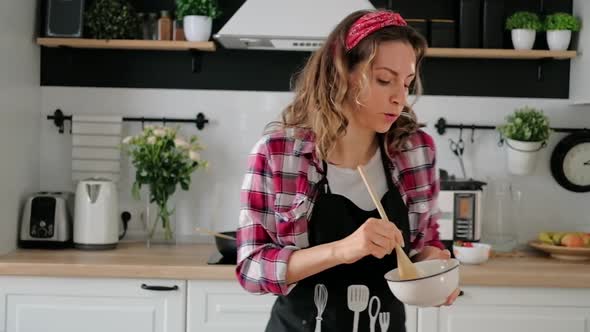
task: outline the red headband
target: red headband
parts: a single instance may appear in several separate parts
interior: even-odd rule
[[[362,39],[374,32],[387,26],[407,26],[407,24],[400,14],[387,11],[378,11],[376,12],[367,13],[355,21],[349,30],[346,39],[346,51],[348,52],[358,44]]]

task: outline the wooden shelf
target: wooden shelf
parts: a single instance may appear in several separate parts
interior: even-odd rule
[[[212,42],[167,41],[149,40],[106,40],[71,38],[37,38],[37,44],[48,47],[67,47],[76,48],[109,49],[148,50],[160,50],[177,51],[196,50],[212,52],[216,50],[216,45]],[[524,50],[504,49],[451,48],[429,48],[426,55],[428,57],[455,58],[509,59],[526,59],[530,60],[537,59],[571,59],[577,56],[577,51]]]
[[[525,60],[542,59],[550,58],[555,59],[571,59],[577,56],[577,51],[561,51],[539,50],[525,50],[503,49],[486,49],[464,48],[428,48],[426,56],[428,57],[457,58],[507,59],[521,59]]]
[[[200,42],[178,41],[143,40],[121,40],[117,39],[109,40],[87,39],[77,38],[37,38],[37,44],[42,46],[51,47],[65,47],[78,48],[101,49],[116,49],[139,50],[155,50],[178,51],[196,50],[212,52],[216,50],[216,45],[212,42]]]

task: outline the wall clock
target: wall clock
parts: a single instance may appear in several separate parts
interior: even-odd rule
[[[590,130],[586,130],[571,134],[562,139],[557,145],[554,150],[551,157],[551,172],[556,181],[565,189],[575,192],[590,192]]]

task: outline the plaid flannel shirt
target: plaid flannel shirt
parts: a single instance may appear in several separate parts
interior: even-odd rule
[[[287,261],[294,251],[309,247],[307,230],[317,192],[317,184],[324,175],[322,161],[316,158],[314,136],[310,130],[300,129],[287,129],[263,136],[255,145],[248,159],[248,170],[243,181],[241,193],[241,205],[237,235],[238,264],[236,270],[237,278],[244,289],[253,293],[287,294],[291,288],[286,282]],[[411,136],[406,147],[391,159],[393,180],[409,210],[411,256],[426,246],[444,247],[439,240],[437,198],[439,190],[439,183],[434,144],[432,137],[420,130]]]

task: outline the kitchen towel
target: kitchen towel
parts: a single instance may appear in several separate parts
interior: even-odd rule
[[[118,116],[78,115],[72,115],[72,179],[75,183],[81,180],[92,178],[103,178],[118,182],[120,175],[120,160],[121,156],[119,146],[121,141],[122,123],[122,117]]]

